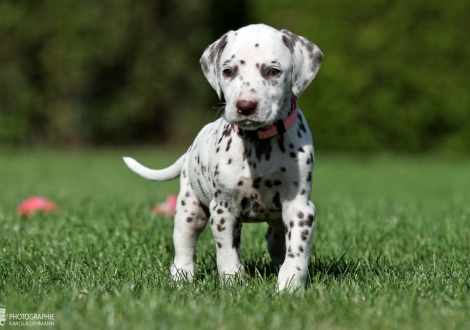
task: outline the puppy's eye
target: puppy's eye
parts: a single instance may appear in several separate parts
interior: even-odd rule
[[[234,71],[231,69],[228,68],[223,70],[223,75],[226,77],[232,77],[234,75]]]
[[[268,76],[275,77],[279,76],[281,73],[281,71],[280,70],[275,68],[270,68],[268,72]]]

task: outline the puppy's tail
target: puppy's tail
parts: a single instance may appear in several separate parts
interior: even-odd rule
[[[184,154],[173,164],[165,169],[157,170],[150,169],[142,165],[132,158],[128,157],[122,157],[127,166],[133,171],[146,179],[156,181],[165,181],[173,179],[180,175],[184,159],[186,154]]]

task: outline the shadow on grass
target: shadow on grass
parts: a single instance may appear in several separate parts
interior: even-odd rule
[[[347,249],[341,257],[329,256],[322,256],[314,253],[310,258],[308,279],[307,285],[318,281],[323,282],[335,281],[340,282],[347,277],[355,276],[366,277],[371,274],[380,275],[389,271],[391,266],[386,264],[381,252],[376,256],[369,255],[368,258],[346,259]],[[249,259],[244,261],[246,273],[251,277],[261,276],[265,278],[277,277],[280,267],[274,266],[270,259],[262,257]]]
[[[368,258],[346,259],[345,257],[347,250],[341,257],[337,258],[329,256],[319,256],[315,254],[311,257],[311,261],[309,267],[309,276],[307,281],[307,285],[313,283],[334,281],[338,282],[342,282],[345,278],[349,278],[353,277],[362,278],[368,277],[372,274],[377,275],[382,275],[390,270],[391,265],[386,265],[381,251],[376,257],[369,254]]]
[[[348,249],[340,256],[326,256],[314,254],[310,256],[307,285],[320,282],[327,283],[332,281],[339,282],[346,278],[354,277],[355,276],[359,278],[367,277],[373,274],[381,276],[390,271],[393,266],[387,263],[382,255],[380,251],[377,256],[370,255],[366,258],[349,259],[345,257],[348,251]],[[245,270],[245,277],[252,278],[260,277],[266,279],[277,279],[280,267],[273,264],[266,252],[259,256],[244,258],[243,262]],[[199,269],[196,273],[195,280],[199,281],[218,276],[215,253],[211,253],[199,261]]]

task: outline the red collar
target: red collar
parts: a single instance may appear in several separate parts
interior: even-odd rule
[[[238,134],[243,136],[247,136],[253,139],[267,139],[277,135],[283,133],[294,125],[296,121],[297,115],[297,108],[296,97],[292,93],[291,102],[291,112],[286,119],[282,120],[279,119],[272,125],[262,127],[256,130],[249,131],[247,130],[242,130],[239,126],[235,124],[233,125],[234,129]]]

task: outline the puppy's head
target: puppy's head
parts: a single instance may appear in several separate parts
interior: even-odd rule
[[[285,30],[280,31],[262,24],[247,26],[236,31],[229,31],[206,49],[200,61],[205,76],[220,98],[224,96],[226,102],[225,117],[229,122],[236,124],[245,130],[253,130],[263,126],[270,125],[276,120],[284,118],[290,110],[290,98],[292,93],[298,97],[308,85],[312,81],[319,69],[323,55],[319,48],[314,44],[302,37]]]

